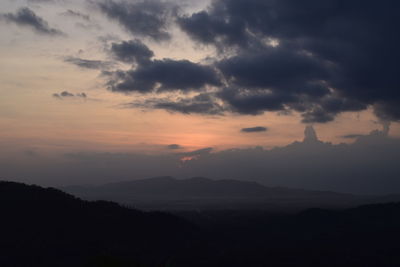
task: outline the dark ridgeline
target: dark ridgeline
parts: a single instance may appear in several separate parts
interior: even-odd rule
[[[400,266],[400,258],[398,254],[400,235],[400,203],[393,203],[362,206],[358,208],[339,210],[310,209],[294,215],[284,215],[245,211],[233,213],[220,211],[185,214],[185,218],[190,219],[193,223],[175,216],[157,212],[143,212],[122,207],[114,203],[102,201],[93,202],[83,201],[58,190],[9,182],[0,182],[0,209],[1,215],[0,226],[0,266],[163,266],[177,267],[224,266],[357,266]],[[207,223],[203,223],[195,216],[208,218]]]
[[[344,194],[326,191],[317,191],[276,187],[267,187],[255,182],[243,181],[229,179],[217,180],[201,177],[195,177],[187,179],[178,179],[166,176],[122,182],[112,183],[95,186],[68,186],[60,189],[64,191],[81,198],[89,200],[98,200],[102,199],[134,206],[141,209],[156,210],[203,210],[216,209],[220,210],[233,209],[265,209],[277,211],[297,211],[311,207],[351,207],[365,199],[349,194]]]
[[[168,214],[155,212],[149,213],[125,208],[115,203],[103,201],[91,202],[83,201],[56,189],[33,186],[10,182],[0,182],[0,210],[1,214],[0,227],[0,266],[99,266],[161,266],[180,251],[195,232],[194,227],[182,219]]]
[[[400,195],[389,195],[379,196],[346,194],[327,191],[318,191],[277,187],[268,187],[255,182],[228,179],[220,180],[215,180],[202,177],[196,177],[185,179],[178,179],[167,176],[113,183],[95,186],[68,186],[60,189],[64,191],[83,199],[92,200],[103,200],[114,201],[126,205],[133,206],[140,209],[153,210],[181,211],[196,210],[267,210],[277,212],[297,212],[309,208],[349,208],[364,204],[396,201],[400,201]]]
[[[166,199],[201,198],[278,198],[322,196],[327,195],[331,197],[336,196],[352,196],[350,195],[342,194],[331,192],[326,192],[296,189],[292,189],[281,187],[267,187],[255,182],[244,181],[229,179],[219,180],[215,180],[203,177],[195,177],[187,179],[178,179],[167,176],[113,183],[97,186],[71,186],[62,188],[62,190],[83,195],[92,193],[100,195],[104,194],[128,196],[128,195],[142,197],[162,198]]]

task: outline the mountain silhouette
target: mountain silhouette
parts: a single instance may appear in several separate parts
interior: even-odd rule
[[[1,215],[0,226],[0,267],[13,266],[118,266],[124,262],[123,266],[158,266],[165,262],[183,248],[194,232],[194,227],[184,220],[174,216],[157,212],[144,212],[126,208],[114,203],[105,201],[89,202],[81,200],[56,189],[33,186],[10,182],[0,182],[0,211]]]
[[[348,194],[342,194],[325,191],[310,191],[298,189],[292,189],[280,187],[267,187],[255,182],[251,182],[234,180],[214,180],[202,177],[195,177],[187,179],[178,179],[168,176],[107,184],[96,186],[72,186],[61,188],[65,191],[76,196],[91,200],[103,199],[115,201],[126,204],[133,205],[140,208],[159,209],[183,209],[216,208],[222,209],[238,207],[242,208],[246,207],[253,208],[257,206],[270,208],[282,206],[303,208],[310,207],[325,207],[333,205],[344,205],[352,203],[356,200],[355,196]]]

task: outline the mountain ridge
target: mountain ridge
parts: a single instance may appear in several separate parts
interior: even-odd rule
[[[62,187],[60,188],[68,191],[81,188],[90,188],[96,190],[102,189],[111,190],[122,190],[119,192],[123,193],[127,190],[135,189],[136,193],[145,195],[162,194],[166,194],[177,193],[170,190],[175,189],[177,190],[182,189],[190,189],[193,191],[188,191],[180,192],[193,196],[206,196],[223,193],[228,197],[236,194],[248,197],[262,197],[273,196],[280,194],[291,194],[295,193],[300,194],[313,194],[317,195],[322,194],[329,194],[333,196],[353,196],[352,194],[340,193],[330,191],[308,190],[283,187],[269,187],[253,181],[244,181],[232,179],[212,179],[204,177],[193,177],[185,179],[178,179],[171,176],[159,176],[144,179],[130,180],[99,185],[85,185],[83,186],[77,185]],[[204,190],[209,190],[213,189],[216,191],[204,192]],[[220,197],[224,197],[224,195],[217,195]],[[145,189],[149,191],[139,191]],[[144,186],[150,186],[147,188]]]
[[[243,181],[230,179],[225,179],[215,180],[203,177],[194,177],[186,179],[177,179],[170,176],[161,176],[157,177],[112,183],[94,186],[72,186],[60,188],[67,192],[80,197],[91,200],[100,199],[112,200],[121,203],[133,205],[142,208],[147,208],[149,203],[153,205],[155,209],[159,208],[163,209],[167,207],[172,208],[198,209],[200,206],[217,207],[223,208],[225,204],[234,209],[236,204],[240,206],[245,203],[249,209],[252,203],[257,206],[269,204],[269,206],[279,204],[308,207],[313,207],[320,202],[322,206],[339,204],[344,205],[349,201],[353,201],[356,197],[350,194],[346,194],[327,191],[317,191],[279,187],[268,187],[256,182]]]

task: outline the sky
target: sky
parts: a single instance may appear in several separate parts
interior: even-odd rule
[[[217,157],[232,149],[264,151],[290,147],[293,142],[303,140],[304,128],[310,125],[317,131],[319,139],[335,147],[343,143],[353,147],[364,137],[379,132],[384,133],[384,139],[395,143],[400,136],[400,96],[398,82],[399,39],[397,11],[400,4],[393,0],[378,1],[310,0],[214,0],[210,1],[176,0],[5,0],[0,2],[0,167],[0,177],[48,184],[95,183],[156,174],[198,175],[201,171],[182,172],[182,166],[201,162],[198,151]],[[97,159],[98,155],[134,155],[142,157],[170,157],[174,169],[160,169],[155,173],[153,160],[143,163],[143,172],[126,166],[138,159],[128,159],[117,173],[105,175],[101,178],[88,177],[96,173],[70,162],[77,155]],[[282,179],[269,184],[328,189],[332,188],[345,191],[346,187],[317,183],[307,183],[301,178],[295,184]],[[67,167],[79,170],[75,179],[57,175]],[[400,187],[387,183],[384,191],[400,191]],[[205,175],[219,177],[233,174],[204,172]],[[266,171],[261,171],[251,179],[260,180]],[[362,165],[364,158],[357,154],[357,162]],[[240,155],[239,159],[244,160],[248,155]],[[262,153],[259,159],[268,160]]]

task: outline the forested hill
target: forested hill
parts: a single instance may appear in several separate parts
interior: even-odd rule
[[[113,266],[135,266],[140,263],[146,266],[156,266],[166,262],[185,246],[187,240],[191,240],[194,233],[194,227],[178,217],[158,212],[143,212],[122,207],[115,203],[102,201],[90,202],[81,200],[56,189],[39,187],[10,182],[0,182],[0,212],[1,216],[0,225],[0,266]]]

